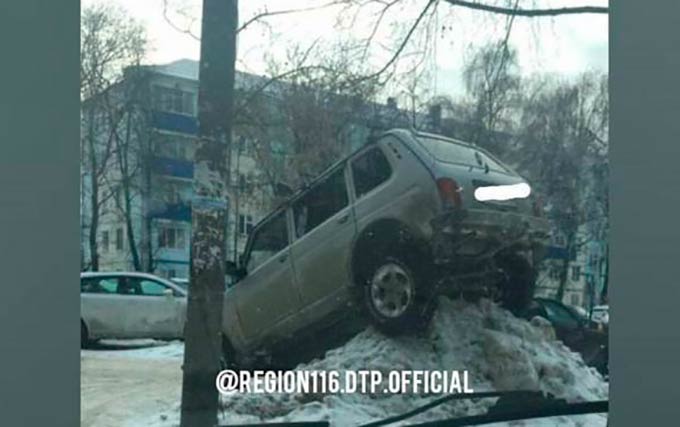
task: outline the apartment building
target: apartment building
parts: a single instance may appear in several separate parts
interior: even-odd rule
[[[103,150],[114,136],[120,139],[127,134],[127,172],[123,174],[117,149],[112,147],[98,185],[99,212],[95,215],[88,199],[92,193],[91,167],[84,167],[81,175],[82,269],[92,269],[90,235],[94,236],[99,260],[97,270],[144,270],[167,277],[187,278],[189,274],[189,257],[193,164],[198,132],[198,62],[190,60],[179,60],[168,64],[141,67],[127,71],[122,83],[110,90],[113,105],[124,106],[134,104],[125,119],[119,119],[119,113],[112,114],[119,120],[114,127],[98,114],[90,114],[86,101],[82,116],[82,132],[87,140],[92,123],[104,122],[94,136],[98,150]],[[257,222],[270,211],[278,195],[284,195],[292,189],[284,182],[277,182],[270,172],[289,155],[292,146],[290,131],[278,126],[261,126],[253,133],[254,125],[234,124],[229,160],[231,172],[227,205],[227,258],[236,259],[243,250],[249,233]],[[409,117],[390,99],[387,104],[368,103],[361,106],[362,111],[354,114],[362,120],[346,125],[346,150],[354,150],[366,142],[371,129],[384,129],[396,126],[409,126]],[[258,114],[273,116],[282,114],[277,103],[283,83],[270,84],[265,77],[237,72],[235,81],[236,103],[240,94],[253,88],[266,87],[261,93]],[[256,156],[257,147],[265,138],[269,165],[262,167],[262,156]],[[85,165],[89,161],[86,147],[81,154]],[[93,235],[91,225],[95,217],[98,224]],[[419,114],[410,116],[424,121],[428,118]]]
[[[563,303],[588,310],[590,306],[604,303],[601,299],[607,280],[607,247],[606,242],[594,238],[585,227],[581,227],[575,239],[579,243],[567,251],[565,238],[558,232],[554,233],[544,261],[537,280],[536,296],[556,299],[560,285],[560,277],[566,261],[567,264],[567,272],[562,301]]]
[[[189,274],[189,249],[191,229],[191,210],[193,163],[198,131],[198,65],[195,61],[181,60],[169,64],[144,68],[144,88],[137,88],[136,93],[146,97],[144,107],[136,110],[126,121],[134,122],[135,136],[127,142],[135,148],[128,154],[134,170],[125,182],[118,163],[116,147],[111,147],[98,189],[100,201],[96,239],[99,259],[99,270],[135,270],[132,241],[135,247],[141,269],[167,277],[187,278]],[[261,173],[247,138],[234,131],[231,157],[231,192],[229,196],[227,253],[230,258],[243,250],[247,234],[269,209],[267,201],[270,197],[265,186],[258,185]],[[82,240],[84,268],[88,268],[90,228],[92,210],[87,201],[91,188],[88,172],[84,172],[81,192]],[[252,84],[257,77],[238,72],[236,85]],[[106,131],[97,136],[97,145],[104,146],[107,142]],[[129,207],[125,208],[124,181],[129,191]],[[122,92],[114,97],[118,103],[127,95]],[[87,126],[87,115],[84,111],[84,127]]]

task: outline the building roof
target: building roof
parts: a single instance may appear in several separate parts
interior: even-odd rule
[[[199,70],[198,61],[189,59],[181,59],[165,64],[161,64],[149,66],[149,68],[159,73],[192,80],[198,80]]]
[[[199,77],[199,61],[184,58],[165,64],[151,65],[147,68],[157,73],[190,80],[194,81],[198,81]],[[244,72],[236,70],[235,81],[235,86],[240,89],[249,89],[262,86],[268,83],[270,79],[267,77]],[[268,84],[267,86],[272,89],[277,85],[275,84]]]

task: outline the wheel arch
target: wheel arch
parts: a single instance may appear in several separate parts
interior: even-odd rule
[[[429,246],[426,240],[415,232],[413,228],[396,218],[381,218],[364,227],[354,241],[350,260],[351,286],[356,287],[362,280],[367,268],[371,265],[371,258],[387,252],[402,251],[406,249],[413,251],[413,255],[427,256],[429,252]]]
[[[91,335],[91,331],[88,324],[87,323],[83,317],[81,317],[80,319],[81,329],[81,333],[83,328],[84,328],[85,333],[87,341],[88,340],[92,339]]]

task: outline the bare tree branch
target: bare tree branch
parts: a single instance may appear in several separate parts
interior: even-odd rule
[[[365,76],[363,76],[353,80],[352,83],[357,83],[361,81],[368,80],[379,76],[385,72],[390,67],[394,64],[407,45],[413,34],[426,14],[430,9],[438,0],[429,0],[427,4],[423,9],[409,30],[399,46],[390,59],[386,62],[382,68],[375,72]]]
[[[442,0],[452,5],[464,7],[471,9],[500,14],[524,17],[538,17],[553,16],[573,14],[608,14],[608,7],[585,6],[577,7],[568,7],[541,9],[530,9],[510,8],[490,5],[471,1],[461,0]]]
[[[169,17],[168,12],[168,4],[167,0],[163,0],[163,8],[162,12],[164,20],[175,30],[179,32],[187,35],[191,37],[195,40],[200,41],[200,37],[192,32],[191,29],[192,24],[198,19],[194,18],[191,18],[191,23],[185,28],[183,28],[178,25]]]
[[[268,11],[266,10],[255,15],[246,21],[239,27],[237,29],[237,33],[245,29],[252,24],[265,18],[269,17],[289,14],[312,11],[318,10],[346,3],[346,0],[334,0],[327,3],[321,5],[315,6],[311,6],[303,8],[289,9],[273,11]]]

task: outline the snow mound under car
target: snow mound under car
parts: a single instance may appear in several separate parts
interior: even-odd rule
[[[429,330],[421,336],[389,338],[372,328],[367,328],[342,346],[327,352],[324,357],[296,367],[305,370],[381,370],[385,375],[391,370],[468,370],[471,388],[476,392],[502,390],[539,390],[573,402],[607,399],[608,385],[599,373],[584,364],[583,359],[555,338],[554,332],[545,319],[535,318],[530,322],[516,317],[486,299],[474,304],[443,297]],[[237,394],[221,397],[220,424],[267,422],[328,420],[334,426],[355,426],[406,412],[428,403],[442,395],[396,394],[368,394],[355,393],[318,395],[306,394]],[[400,424],[404,424],[483,413],[493,404],[495,399],[477,399],[448,402]],[[511,425],[544,426],[606,426],[606,415],[592,414],[521,421]]]

